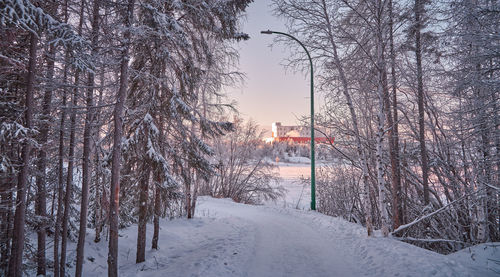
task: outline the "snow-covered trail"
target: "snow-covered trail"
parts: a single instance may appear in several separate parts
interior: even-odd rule
[[[309,222],[283,214],[280,209],[262,206],[258,207],[238,204],[225,200],[204,199],[209,202],[209,209],[221,216],[230,220],[235,218],[235,222],[246,222],[247,226],[252,232],[247,233],[248,237],[242,237],[240,241],[254,242],[247,247],[252,248],[251,255],[244,266],[246,269],[244,274],[248,276],[361,276],[362,273],[353,262],[346,257],[343,249],[336,249],[342,251],[334,251],[338,242],[329,237],[323,230],[315,228]],[[204,207],[202,199],[201,210]]]
[[[146,262],[135,265],[137,227],[133,226],[120,231],[119,246],[119,276],[180,276],[204,277],[243,276],[254,277],[277,276],[289,277],[298,276],[338,276],[342,277],[357,276],[448,276],[452,277],[469,276],[495,276],[470,273],[469,268],[464,266],[463,260],[439,254],[388,238],[375,237],[367,238],[364,227],[315,212],[272,206],[254,206],[235,203],[229,199],[217,199],[206,197],[200,197],[195,219],[161,220],[159,250],[147,250]],[[106,276],[107,241],[96,244],[89,238],[87,243],[84,276]],[[152,226],[148,225],[148,242],[147,249],[151,248]]]
[[[242,243],[246,245],[248,257],[239,256],[244,259],[239,262],[241,276],[471,276],[465,268],[448,257],[388,238],[367,238],[364,229],[358,225],[347,222],[341,219],[329,217],[315,212],[268,206],[252,206],[235,203],[227,199],[221,199],[201,198],[200,203],[200,210],[207,211],[228,222],[234,222],[236,226],[246,225],[247,232],[240,238]]]

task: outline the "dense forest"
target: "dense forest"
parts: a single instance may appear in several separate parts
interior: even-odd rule
[[[284,191],[272,185],[276,178],[271,160],[287,146],[263,145],[257,125],[240,121],[221,88],[236,84],[244,77],[237,69],[238,53],[234,44],[250,37],[240,31],[245,10],[253,0],[2,0],[0,10],[0,275],[19,276],[30,272],[38,275],[67,276],[69,264],[82,277],[87,232],[95,235],[93,241],[109,241],[108,276],[118,276],[119,228],[138,225],[136,263],[145,261],[147,223],[153,224],[152,248],[158,248],[159,218],[193,217],[198,196],[230,197],[236,201],[254,204],[279,197]],[[317,172],[318,211],[366,226],[368,236],[381,229],[382,234],[446,254],[474,244],[500,240],[500,2],[496,0],[274,0],[270,3],[275,15],[287,22],[287,32],[297,37],[311,53],[315,70],[316,90],[326,96],[325,105],[316,115],[318,124],[336,138],[324,160]],[[276,40],[294,51],[287,65],[306,72],[310,65],[299,44],[281,37]],[[68,260],[67,245],[70,240],[78,243],[75,261]]]

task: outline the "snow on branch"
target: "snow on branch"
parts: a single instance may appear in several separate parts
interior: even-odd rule
[[[83,50],[89,47],[88,43],[79,35],[74,32],[71,25],[60,22],[45,12],[41,8],[37,7],[27,0],[5,0],[0,6],[0,25],[12,24],[37,36],[44,30],[53,38],[49,43],[55,45],[62,45],[73,50],[74,59],[74,65],[78,68],[84,70],[91,71],[93,66],[89,56]]]
[[[498,191],[500,191],[500,187],[495,186],[490,184],[486,184],[486,186],[487,186]]]
[[[473,194],[479,193],[482,189],[480,189],[470,194],[465,195],[460,198],[453,201],[433,212],[416,219],[413,221],[407,224],[403,225],[400,226],[391,233],[393,235],[402,231],[403,230],[407,229],[412,226],[424,220],[425,219],[432,217],[434,215],[439,213],[444,210],[448,207],[456,203],[465,199]]]
[[[395,239],[403,241],[407,241],[422,242],[431,242],[429,243],[438,242],[445,242],[452,243],[467,244],[467,242],[459,241],[455,240],[439,239],[424,239],[409,237],[395,237]]]

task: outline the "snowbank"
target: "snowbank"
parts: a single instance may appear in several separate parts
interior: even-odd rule
[[[454,259],[466,265],[470,268],[476,273],[475,276],[500,276],[500,241],[495,243],[485,243],[466,248],[460,251],[447,255]]]

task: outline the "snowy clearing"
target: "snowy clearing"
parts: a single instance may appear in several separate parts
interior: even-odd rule
[[[159,250],[147,250],[145,263],[135,264],[137,225],[120,231],[119,244],[119,268],[120,276],[391,276],[498,276],[496,272],[500,272],[500,244],[483,244],[448,256],[439,254],[388,238],[377,237],[367,238],[364,227],[349,222],[310,211],[285,207],[284,203],[298,203],[291,201],[302,189],[296,177],[307,174],[307,164],[282,166],[279,171],[283,178],[283,184],[293,196],[287,195],[285,202],[260,206],[254,206],[235,203],[229,199],[200,198],[195,219],[162,220],[161,224]],[[107,240],[96,245],[89,236],[87,242],[84,269],[84,276],[101,276],[107,274]],[[147,249],[151,249],[152,226],[148,225],[148,242]],[[308,194],[302,196],[302,202],[309,204]],[[307,186],[302,193],[309,192]],[[75,254],[70,254],[71,261]]]

